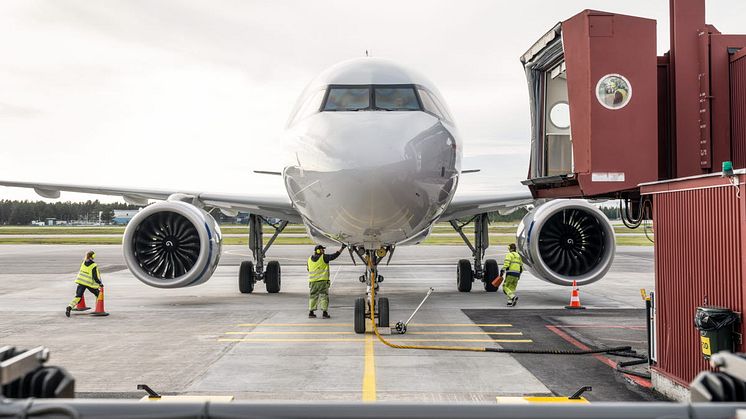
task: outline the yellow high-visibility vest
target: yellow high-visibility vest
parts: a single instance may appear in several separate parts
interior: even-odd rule
[[[329,264],[324,261],[323,255],[320,255],[317,261],[313,261],[311,256],[308,259],[307,264],[309,276],[309,282],[329,281],[330,277],[330,273]]]
[[[503,268],[505,270],[507,275],[511,275],[520,276],[522,269],[523,262],[521,256],[516,252],[509,252],[506,256]]]
[[[98,266],[95,262],[86,267],[85,262],[81,264],[80,270],[76,279],[75,283],[83,285],[92,288],[99,288],[100,285],[93,279],[93,270]]]

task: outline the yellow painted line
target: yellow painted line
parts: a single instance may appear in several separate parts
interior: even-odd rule
[[[497,396],[496,399],[498,404],[520,404],[543,403],[576,403],[587,404],[589,403],[585,398],[581,397],[578,399],[570,399],[567,397],[505,397]]]
[[[238,327],[257,327],[261,326],[272,327],[353,327],[352,323],[327,323],[322,320],[321,321],[309,323],[244,323],[235,325]],[[482,324],[465,323],[461,324],[411,324],[407,327],[512,327],[512,324]]]
[[[409,324],[408,327],[466,327],[512,327],[512,324],[476,324],[470,323],[468,324]]]
[[[335,331],[247,331],[243,332],[231,331],[223,333],[227,335],[355,335],[355,332]],[[439,331],[434,331],[432,332],[407,332],[406,335],[475,335],[484,336],[497,335],[502,336],[506,335],[515,336],[522,336],[523,332],[471,332]]]
[[[521,332],[469,332],[447,331],[443,331],[421,332],[415,332],[407,331],[405,335],[432,335],[436,334],[441,335],[508,335],[521,336],[524,334]]]
[[[322,327],[342,327],[344,326],[351,327],[354,325],[351,323],[326,323],[319,322],[317,323],[250,323],[238,324],[237,327],[255,327],[259,326],[278,327],[303,327],[307,326]]]
[[[219,338],[217,342],[261,342],[265,343],[276,342],[307,342],[311,343],[334,342],[365,342],[364,338]],[[412,339],[391,339],[390,341],[394,343],[407,342],[459,342],[463,343],[470,342],[495,343],[532,343],[532,339],[443,339],[414,338]]]
[[[355,335],[355,332],[333,331],[249,331],[241,332],[229,331],[224,334],[233,335]]]
[[[244,338],[222,338],[217,340],[220,342],[289,342],[313,342],[317,343],[324,342],[364,342],[364,338],[250,338],[252,339]]]
[[[375,402],[377,397],[376,392],[375,358],[374,349],[374,342],[372,334],[365,337],[364,366],[362,389],[362,398],[363,402]]]

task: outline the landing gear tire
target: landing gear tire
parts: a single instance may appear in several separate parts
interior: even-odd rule
[[[366,303],[365,298],[361,297],[355,299],[354,308],[354,329],[355,333],[360,334],[364,334],[366,327],[365,323]]]
[[[378,301],[378,309],[379,313],[378,322],[378,327],[383,328],[389,328],[389,300],[385,297],[381,297]]]
[[[493,292],[497,291],[497,287],[493,286],[491,282],[499,275],[499,270],[497,261],[493,259],[489,259],[485,261],[484,278],[484,288],[486,292]]]
[[[470,292],[472,288],[473,273],[470,261],[466,259],[462,259],[458,261],[457,274],[457,285],[458,291],[463,292]]]
[[[242,294],[252,293],[254,289],[255,277],[254,266],[252,261],[243,261],[240,266],[239,275],[239,289]]]
[[[281,286],[281,271],[279,262],[275,261],[270,261],[267,265],[267,269],[265,273],[265,281],[266,289],[268,293],[276,293],[280,292]]]

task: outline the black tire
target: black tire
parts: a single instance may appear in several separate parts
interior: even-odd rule
[[[354,329],[355,333],[360,334],[364,334],[366,329],[365,322],[366,303],[365,298],[360,297],[355,299],[354,308]]]
[[[389,328],[389,301],[387,297],[381,297],[378,301],[378,310],[379,314],[378,321],[378,327],[383,328]]]
[[[252,293],[254,289],[255,277],[254,267],[253,262],[249,261],[243,261],[240,266],[239,275],[239,288],[240,292],[245,294]]]
[[[489,259],[485,261],[484,278],[484,287],[485,291],[489,292],[493,292],[497,291],[497,287],[494,287],[491,282],[499,275],[499,267],[497,261],[493,259]]]
[[[279,262],[275,261],[271,261],[267,264],[267,268],[265,272],[265,281],[266,289],[268,293],[276,293],[280,292],[281,286],[281,270]]]
[[[472,288],[473,273],[470,261],[466,259],[462,259],[458,261],[457,272],[457,285],[458,291],[463,292],[470,292]]]

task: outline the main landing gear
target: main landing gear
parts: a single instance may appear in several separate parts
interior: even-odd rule
[[[498,289],[493,286],[491,282],[499,273],[499,267],[497,261],[493,259],[488,259],[482,263],[486,250],[489,246],[489,233],[488,226],[489,224],[488,213],[477,215],[465,223],[460,224],[455,220],[450,221],[451,225],[461,237],[472,252],[474,268],[472,270],[472,264],[470,260],[464,259],[459,260],[457,268],[457,289],[461,292],[469,292],[472,288],[472,283],[475,279],[482,281],[485,291],[490,292],[494,292]],[[463,231],[463,228],[474,221],[474,243],[473,245]]]
[[[370,317],[371,307],[374,307],[374,317],[377,318],[377,326],[380,328],[388,328],[390,323],[389,310],[389,300],[385,297],[378,297],[374,305],[371,304],[371,293],[372,277],[375,276],[376,295],[379,291],[380,285],[384,278],[378,274],[377,268],[378,264],[390,251],[389,249],[381,248],[377,250],[363,250],[356,247],[355,251],[365,264],[366,268],[365,274],[360,277],[360,281],[366,283],[366,296],[357,298],[354,304],[354,329],[355,333],[362,334],[366,332],[366,319]]]
[[[265,281],[267,293],[278,293],[281,288],[281,270],[279,262],[275,261],[269,261],[264,271],[264,260],[267,251],[281,232],[282,232],[288,223],[287,221],[282,221],[278,224],[271,224],[264,218],[254,214],[249,215],[249,246],[256,264],[251,261],[243,261],[240,266],[239,275],[239,289],[241,293],[252,293],[256,282],[261,281]],[[262,224],[265,222],[276,230],[265,246],[263,243],[263,237]]]

